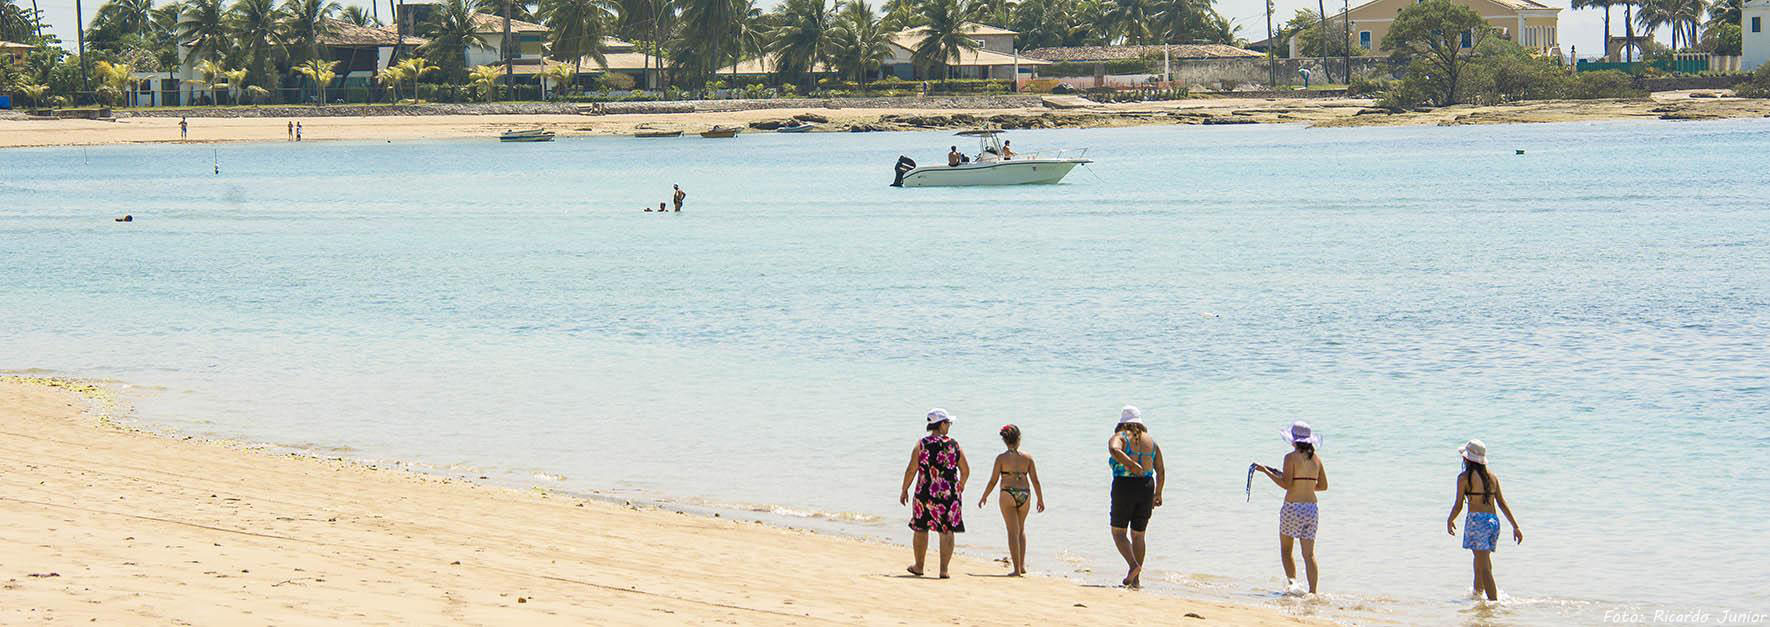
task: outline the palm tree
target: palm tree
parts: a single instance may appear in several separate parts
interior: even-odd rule
[[[1691,35],[1685,28],[1685,24],[1699,19],[1703,8],[1698,0],[1645,0],[1635,18],[1639,26],[1650,34],[1662,27],[1671,27],[1671,51],[1676,52],[1682,42],[1686,47],[1693,43]]]
[[[413,93],[414,99],[419,99],[418,86],[419,80],[426,74],[438,71],[442,68],[432,64],[422,56],[414,56],[400,62],[396,66],[402,78],[410,78],[413,82]]]
[[[311,59],[295,67],[295,71],[309,78],[315,84],[319,104],[323,105],[327,103],[326,88],[336,77],[335,67],[339,65],[337,61],[325,61],[318,59]]]
[[[158,62],[170,74],[179,63],[180,47],[178,43],[178,25],[184,14],[186,3],[176,0],[152,9],[150,31],[152,35],[154,49]]]
[[[189,82],[194,85],[210,92],[210,102],[214,104],[217,100],[216,89],[227,86],[227,69],[218,60],[203,60],[195,67],[200,77]]]
[[[283,16],[283,37],[297,54],[291,54],[292,57],[303,61],[320,59],[320,40],[334,30],[331,20],[342,8],[333,0],[285,0],[282,8]]]
[[[1152,37],[1150,26],[1151,18],[1155,13],[1151,0],[1111,0],[1106,17],[1106,25],[1112,41],[1124,45],[1140,45],[1148,42]]]
[[[496,99],[497,88],[503,72],[499,67],[491,65],[481,65],[473,68],[469,71],[469,84],[476,91],[480,92],[486,103]]]
[[[127,64],[114,64],[108,61],[100,60],[94,66],[94,73],[98,80],[100,92],[104,94],[103,100],[111,104],[118,105],[122,104],[122,98],[130,89],[133,69]]]
[[[921,26],[925,23],[925,18],[921,15],[917,0],[886,0],[883,7],[885,14],[881,21],[885,30],[889,32],[897,32]]]
[[[779,25],[770,33],[772,41],[768,48],[773,54],[777,72],[783,82],[802,82],[810,91],[812,75],[819,63],[827,63],[830,49],[832,11],[825,0],[786,0],[779,8]]]
[[[546,68],[542,71],[542,75],[553,82],[556,87],[556,93],[565,94],[566,88],[574,84],[578,73],[578,67],[574,66],[558,65]]]
[[[1210,29],[1210,20],[1213,13],[1207,0],[1155,0],[1154,7],[1156,11],[1151,29],[1154,38],[1166,43],[1186,43],[1207,38],[1206,34]]]
[[[1006,27],[1012,22],[1012,15],[1018,4],[1017,0],[979,0],[979,21],[993,26]]]
[[[189,58],[200,60],[218,60],[225,51],[229,37],[224,0],[187,0],[184,4],[185,10],[178,25],[177,40],[187,46]]]
[[[48,85],[36,83],[20,83],[13,86],[13,91],[21,95],[25,96],[33,107],[40,106],[44,96],[49,90]]]
[[[35,9],[28,11],[16,4],[11,0],[0,0],[0,40],[17,41],[25,41],[33,37],[35,30],[34,23],[39,19]]]
[[[101,45],[110,43],[130,34],[147,32],[152,21],[152,0],[108,0],[95,13],[88,30],[94,45]]]
[[[399,101],[398,85],[405,79],[405,73],[398,64],[383,69],[377,72],[375,76],[375,80],[391,91],[394,102]]]
[[[284,51],[279,31],[279,21],[282,15],[275,9],[274,0],[236,0],[226,13],[226,25],[237,51],[233,56],[237,62],[243,61],[252,83],[275,87],[276,82],[274,69],[275,61]]]
[[[733,25],[731,63],[733,83],[736,82],[738,64],[747,58],[762,59],[766,71],[766,56],[769,49],[770,20],[763,15],[755,0],[737,0],[736,12],[737,18]]]
[[[830,43],[836,64],[843,72],[852,76],[857,83],[864,83],[868,72],[878,67],[890,54],[890,32],[886,31],[872,7],[862,0],[850,0],[839,12],[832,30]]]
[[[1603,11],[1604,48],[1608,47],[1611,35],[1611,9],[1615,0],[1570,0],[1570,7],[1575,10],[1588,9],[1599,9]]]
[[[542,0],[540,7],[541,17],[550,29],[549,56],[560,61],[571,60],[571,77],[579,73],[582,59],[588,56],[603,66],[607,66],[605,41],[616,7],[610,0]],[[571,82],[569,78],[560,82],[564,84]]]
[[[371,11],[360,6],[356,5],[345,6],[339,17],[347,22],[357,26],[370,27],[377,27],[382,26],[380,22]]]
[[[239,104],[241,94],[245,91],[248,72],[246,69],[232,69],[222,72],[222,76],[227,80],[225,84],[229,91],[231,100],[235,104]]]
[[[471,47],[485,47],[489,45],[478,33],[474,16],[476,12],[471,0],[444,0],[436,5],[429,20],[421,28],[421,34],[431,40],[419,49],[427,57],[433,59],[451,77],[457,78],[465,76],[466,66],[465,51]]]
[[[682,0],[681,28],[679,44],[680,56],[679,61],[687,62],[687,68],[694,80],[704,83],[718,69],[736,46],[734,40],[737,34],[733,27],[738,21],[741,0]]]
[[[921,6],[921,13],[927,22],[917,30],[921,37],[912,55],[916,65],[929,71],[939,69],[939,80],[944,82],[949,76],[951,62],[961,59],[962,53],[981,49],[980,43],[964,34],[967,26],[974,22],[979,9],[974,0],[925,0]]]

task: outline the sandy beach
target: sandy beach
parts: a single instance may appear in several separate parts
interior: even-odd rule
[[[908,130],[978,126],[1105,127],[1152,125],[1242,123],[1285,123],[1327,127],[1565,122],[1592,120],[1643,119],[1696,120],[1770,116],[1770,100],[1726,97],[1723,90],[1656,92],[1651,98],[1620,100],[1538,101],[1492,106],[1461,105],[1395,115],[1372,109],[1372,100],[1353,98],[1196,98],[1176,101],[1116,104],[1074,109],[1016,108],[990,109],[937,109],[795,108],[718,112],[597,115],[556,114],[392,116],[303,118],[304,140],[397,141],[470,138],[490,139],[502,131],[517,128],[546,128],[564,137],[631,135],[641,129],[683,130],[687,137],[716,125],[739,125],[812,114],[827,120],[826,130]],[[120,117],[113,121],[0,119],[0,148],[180,142],[176,117]],[[191,118],[188,143],[287,141],[287,118],[210,118]],[[1012,125],[988,119],[997,116],[1012,117]],[[951,119],[962,114],[979,120]]]
[[[1050,578],[1005,579],[1000,565],[980,559],[956,558],[951,581],[904,577],[907,550],[894,546],[761,525],[484,485],[347,462],[279,453],[221,442],[171,438],[123,427],[106,418],[110,390],[77,382],[25,377],[0,377],[0,559],[0,623],[107,622],[198,624],[631,624],[640,623],[839,624],[1064,624],[1117,622],[1130,615],[1172,623],[1259,625],[1315,623],[1269,609],[1241,607],[1073,583]]]

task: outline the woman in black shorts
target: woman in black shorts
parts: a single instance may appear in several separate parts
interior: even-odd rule
[[[1160,448],[1147,430],[1136,407],[1126,405],[1121,412],[1120,420],[1108,444],[1109,464],[1113,473],[1110,520],[1112,536],[1120,554],[1127,561],[1128,571],[1122,583],[1125,587],[1138,588],[1145,555],[1145,531],[1154,507],[1162,505],[1162,491],[1166,476]]]

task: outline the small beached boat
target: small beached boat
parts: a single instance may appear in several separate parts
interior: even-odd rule
[[[897,187],[951,186],[979,186],[1059,183],[1076,166],[1092,163],[1083,150],[1075,156],[1068,156],[1061,151],[1051,157],[1036,153],[1015,155],[1009,158],[1002,157],[1006,152],[1005,143],[1000,139],[1001,131],[991,130],[960,131],[957,135],[977,138],[981,144],[979,154],[955,166],[948,166],[944,161],[938,165],[918,166],[914,160],[901,156],[895,167],[896,178],[891,185]]]
[[[809,132],[819,126],[815,123],[802,121],[793,125],[777,127],[776,132],[783,133],[802,133]]]
[[[653,138],[678,137],[682,135],[683,131],[679,130],[640,130],[633,135],[638,138]]]
[[[706,131],[701,132],[700,136],[704,138],[731,138],[736,136],[742,129],[741,127],[733,127],[717,125]]]
[[[542,129],[529,129],[527,130],[512,130],[506,131],[499,136],[500,142],[548,142],[553,141],[556,133]]]

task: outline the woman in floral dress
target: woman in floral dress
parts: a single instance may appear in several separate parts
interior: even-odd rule
[[[904,474],[900,497],[900,504],[911,504],[911,482],[917,483],[909,526],[915,531],[913,546],[915,563],[906,570],[917,577],[923,576],[929,530],[940,534],[940,579],[949,578],[948,567],[954,549],[955,533],[964,531],[961,510],[962,492],[970,473],[967,461],[958,443],[947,435],[954,420],[944,409],[933,409],[927,415],[927,436],[919,440],[912,453]]]

